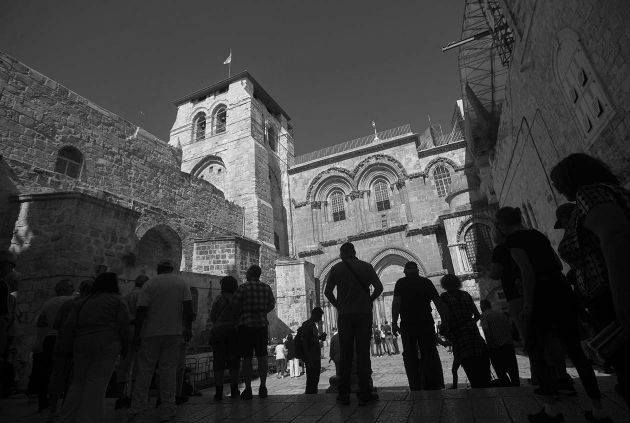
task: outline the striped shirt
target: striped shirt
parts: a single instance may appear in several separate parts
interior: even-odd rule
[[[480,321],[485,337],[486,343],[490,349],[498,348],[504,345],[513,345],[511,319],[504,314],[491,309],[483,312]]]

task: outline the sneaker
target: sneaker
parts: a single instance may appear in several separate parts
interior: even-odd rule
[[[373,393],[368,393],[370,394],[358,395],[359,406],[364,406],[377,401],[379,400],[379,396],[378,395]]]
[[[266,386],[262,386],[259,388],[259,392],[258,394],[259,398],[267,398],[268,394],[268,390],[267,390]]]
[[[240,393],[240,399],[245,400],[249,400],[253,399],[253,396],[251,388],[246,388],[245,390]]]
[[[350,397],[348,393],[339,393],[337,396],[336,401],[341,404],[344,405],[349,405],[350,403]]]
[[[563,417],[562,413],[559,413],[555,416],[551,416],[546,413],[544,409],[539,412],[535,414],[528,414],[528,420],[533,423],[560,423],[564,421],[564,417]]]

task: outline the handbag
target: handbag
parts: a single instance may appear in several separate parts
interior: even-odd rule
[[[611,358],[625,345],[630,341],[630,339],[621,325],[618,321],[613,321],[593,337],[582,342],[583,349],[587,357],[594,362],[603,366],[608,363]]]

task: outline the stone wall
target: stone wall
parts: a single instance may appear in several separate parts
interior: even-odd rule
[[[178,233],[184,243],[184,267],[190,269],[192,238],[202,235],[240,233],[243,227],[243,212],[241,207],[225,200],[223,193],[206,181],[191,177],[180,171],[181,152],[124,119],[102,108],[6,55],[2,54],[0,60],[0,154],[11,172],[10,178],[18,193],[25,194],[48,192],[81,192],[141,213],[137,233],[139,238],[153,226],[165,224]],[[74,178],[55,172],[58,151],[65,146],[76,147],[84,155],[80,177]]]
[[[278,260],[276,264],[277,304],[277,316],[282,321],[294,332],[298,329],[300,325],[310,317],[310,312],[317,304],[317,288],[314,275],[314,265],[304,260]]]
[[[630,18],[630,9],[626,1],[610,1],[604,6],[596,0],[567,0],[547,2],[526,3],[508,0],[503,14],[511,16],[510,24],[517,37],[508,74],[507,100],[503,107],[498,141],[491,162],[494,187],[501,205],[520,206],[529,225],[542,231],[557,242],[560,234],[553,229],[555,207],[567,201],[552,188],[549,178],[550,169],[561,159],[574,152],[585,152],[601,159],[610,165],[626,184],[630,183],[630,37],[626,25]],[[572,37],[577,38],[578,53],[574,56],[587,76],[583,87],[597,91],[603,107],[601,118],[604,122],[599,129],[598,118],[594,118],[590,133],[576,109],[582,102],[581,90],[574,101],[568,97],[564,88],[575,75],[563,69],[567,45],[574,41]]]

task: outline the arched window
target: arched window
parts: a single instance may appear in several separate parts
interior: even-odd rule
[[[213,117],[213,133],[218,134],[226,132],[226,125],[227,109],[225,105],[220,105],[215,109]]]
[[[71,146],[67,146],[59,150],[55,168],[55,171],[73,178],[78,178],[80,177],[83,165],[83,155],[79,150]]]
[[[449,170],[444,165],[440,164],[435,167],[433,173],[434,181],[437,189],[438,197],[442,198],[447,196],[449,192],[449,188],[451,183],[451,176]]]
[[[345,220],[345,211],[344,196],[341,191],[334,191],[330,196],[330,200],[332,212],[333,220],[335,222]]]
[[[203,140],[205,138],[206,130],[206,114],[200,111],[195,117],[193,121],[193,126],[194,140],[197,141]]]
[[[491,233],[490,229],[487,225],[476,223],[470,226],[465,233],[464,238],[466,245],[466,254],[473,270],[478,272],[479,266],[487,267],[491,264],[492,250]]]
[[[381,211],[391,209],[390,204],[388,188],[388,184],[382,180],[378,180],[374,185],[374,187],[376,202],[377,211]]]
[[[267,142],[273,151],[277,151],[277,145],[278,137],[277,132],[274,126],[271,125],[267,127],[267,135],[266,133],[267,138]]]

